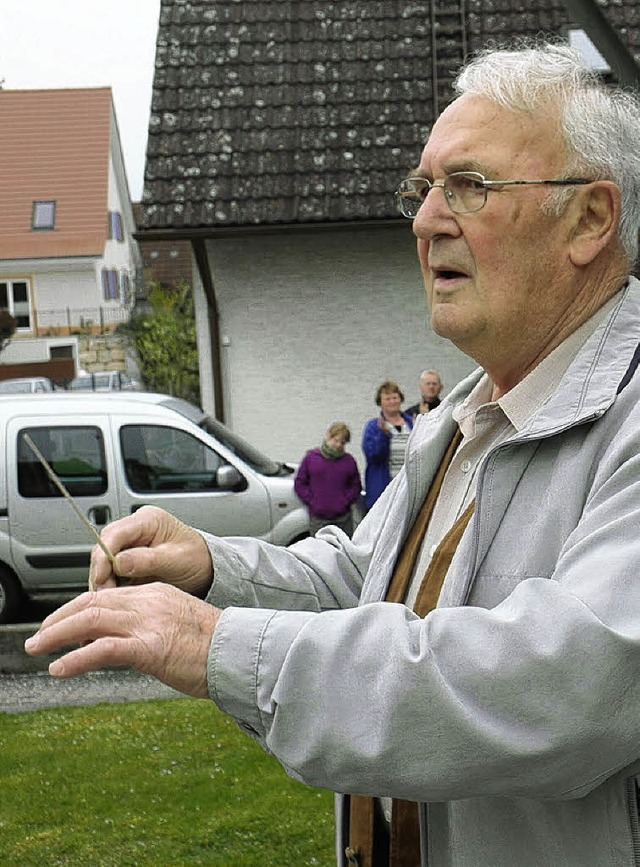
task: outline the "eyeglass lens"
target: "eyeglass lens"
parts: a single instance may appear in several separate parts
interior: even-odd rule
[[[442,188],[447,202],[452,212],[457,213],[470,213],[482,209],[486,201],[487,190],[483,183],[483,177],[474,173],[453,173],[446,177],[442,183],[434,184],[425,179],[413,178],[405,179],[399,186],[397,195],[399,207],[403,215],[409,218],[417,216],[419,209],[429,193],[434,186]]]

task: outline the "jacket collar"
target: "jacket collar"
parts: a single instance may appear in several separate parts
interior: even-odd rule
[[[568,368],[558,387],[537,413],[530,418],[520,433],[525,438],[545,436],[603,414],[613,402],[621,389],[629,382],[640,362],[640,281],[631,277],[609,314],[588,338]],[[483,376],[483,370],[479,368],[453,388],[438,409],[445,414],[465,400]]]

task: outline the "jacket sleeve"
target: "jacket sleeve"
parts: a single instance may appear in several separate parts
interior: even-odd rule
[[[229,607],[304,610],[318,613],[326,610],[350,608],[358,604],[365,576],[378,546],[380,522],[385,520],[384,510],[379,508],[365,526],[358,527],[352,539],[334,526],[323,528],[319,536],[306,538],[286,548],[248,537],[222,538],[200,531],[209,548],[214,569],[214,578],[207,600],[221,609]]]
[[[358,498],[362,491],[362,484],[358,468],[355,459],[351,458],[351,473],[345,496],[347,507],[351,506]]]
[[[378,424],[378,417],[368,421],[363,431],[362,446],[362,450],[369,464],[384,464],[388,463],[390,447],[390,436],[384,433],[380,428]]]
[[[290,775],[307,783],[340,792],[385,794],[424,802],[490,796],[569,798],[581,797],[638,756],[638,708],[640,704],[640,533],[640,447],[624,449],[624,462],[599,462],[597,483],[590,490],[579,522],[564,542],[549,574],[518,574],[519,555],[514,554],[513,574],[486,575],[494,595],[509,577],[515,587],[493,606],[441,607],[422,619],[402,605],[375,601],[344,610],[245,610],[233,607],[223,613],[210,648],[209,683],[211,697],[278,759]],[[393,483],[358,529],[367,533],[370,520],[384,522],[390,504],[401,495],[401,487]],[[450,568],[473,561],[473,545],[479,531],[474,518]],[[551,537],[537,547],[549,548]]]
[[[310,484],[309,463],[309,454],[307,453],[304,457],[298,468],[294,481],[294,488],[295,492],[302,502],[309,506],[312,502],[312,496]]]

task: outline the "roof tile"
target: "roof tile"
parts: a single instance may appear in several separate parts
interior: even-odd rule
[[[513,0],[441,0],[437,6],[417,0],[270,0],[162,0],[141,225],[143,229],[213,227],[299,222],[386,219],[396,216],[393,192],[398,179],[416,163],[429,127],[451,97],[451,83],[463,59],[464,47],[470,52],[505,36],[560,32],[568,23],[563,0],[533,0],[514,4]],[[601,0],[600,5],[626,34],[634,51],[640,51],[639,11],[635,0]]]

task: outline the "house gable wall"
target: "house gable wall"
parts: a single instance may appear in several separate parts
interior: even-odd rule
[[[387,378],[399,381],[408,405],[418,399],[418,376],[425,367],[440,369],[447,391],[476,365],[430,329],[425,298],[410,225],[403,222],[396,226],[321,230],[263,235],[207,241],[207,246],[220,317],[226,422],[275,458],[299,461],[307,449],[318,445],[331,421],[344,420],[352,430],[351,450],[363,468],[360,440],[363,424],[377,412],[373,396],[378,385]],[[213,399],[208,383],[203,382],[202,404],[211,411]]]

